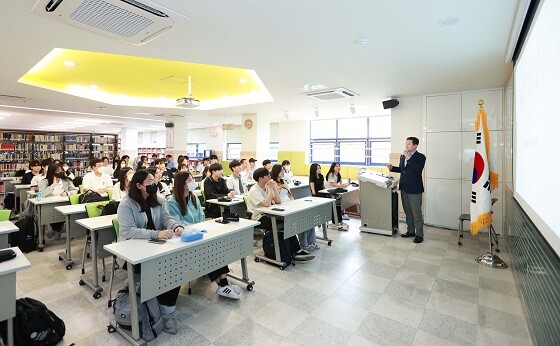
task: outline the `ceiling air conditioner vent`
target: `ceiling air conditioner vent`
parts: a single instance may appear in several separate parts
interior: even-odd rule
[[[347,98],[351,98],[359,96],[359,95],[355,93],[344,88],[336,88],[332,89],[329,89],[311,92],[305,93],[307,97],[317,100],[325,101],[339,99]]]
[[[168,9],[149,0],[38,0],[32,10],[33,13],[69,24],[132,44],[139,45],[144,44],[186,21],[188,17]]]

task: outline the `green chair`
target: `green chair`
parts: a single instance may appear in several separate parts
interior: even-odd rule
[[[102,212],[102,207],[109,203],[109,201],[103,201],[99,202],[96,202],[85,204],[85,207],[88,218],[99,217]],[[85,242],[82,259],[82,274],[85,274],[85,261],[87,254],[87,248],[91,241],[91,235],[88,231],[85,238]],[[102,258],[103,272],[105,274],[105,262]],[[102,281],[105,282],[104,278]],[[93,250],[96,251],[96,249]]]
[[[10,219],[11,213],[12,211],[8,209],[4,209],[0,210],[0,221],[8,221]]]
[[[118,265],[116,262],[117,258],[114,254],[113,256],[113,260],[111,273],[109,289],[109,294],[108,307],[111,307],[112,303],[112,290],[115,271],[115,269],[118,269]],[[119,233],[119,223],[118,218],[116,218],[112,220],[113,227],[115,232],[115,240],[118,241]]]
[[[111,190],[108,190],[108,195],[110,201],[112,198],[113,192],[112,188]]]
[[[81,183],[79,186],[79,192],[82,193],[83,193],[83,186]]]
[[[80,193],[78,194],[70,195],[69,198],[69,203],[72,205],[79,204],[79,199],[82,194]]]

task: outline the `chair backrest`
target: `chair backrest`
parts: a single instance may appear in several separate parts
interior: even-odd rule
[[[79,199],[82,194],[80,193],[78,194],[70,195],[69,197],[69,201],[71,205],[79,204]]]
[[[83,186],[81,183],[79,186],[79,192],[82,193],[83,193]]]
[[[113,191],[112,189],[107,191],[109,199],[110,200],[112,199]]]
[[[8,221],[11,215],[11,213],[12,211],[8,209],[4,209],[0,210],[0,221]]]
[[[98,207],[107,205],[110,201],[102,201],[100,202],[96,202],[88,204],[85,205],[86,210],[88,217],[88,218],[97,217],[101,215],[102,211],[102,209]]]
[[[119,233],[119,223],[118,218],[116,218],[112,220],[112,223],[114,228],[117,241],[118,241]]]

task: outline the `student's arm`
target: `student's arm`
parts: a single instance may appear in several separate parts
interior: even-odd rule
[[[141,217],[139,214],[141,213],[139,207],[136,203],[129,199],[124,199],[119,205],[117,212],[118,220],[119,220],[120,232],[119,238],[128,240],[129,239],[157,239],[158,235],[158,232],[154,230],[150,230],[143,228],[137,227],[135,221],[134,215],[137,214],[137,217]]]
[[[39,182],[38,187],[38,191],[42,193],[44,197],[50,196],[52,193],[54,189],[54,186],[52,185],[48,186],[48,181],[46,178]]]
[[[315,184],[314,182],[310,182],[309,185],[311,192],[312,196],[316,196],[317,194],[315,190]]]

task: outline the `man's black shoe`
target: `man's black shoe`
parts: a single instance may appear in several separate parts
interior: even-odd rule
[[[423,241],[423,237],[417,236],[416,235],[413,241],[415,243],[422,243]]]
[[[401,237],[407,238],[408,237],[414,237],[415,235],[415,233],[411,233],[407,232],[403,234],[401,234]]]

